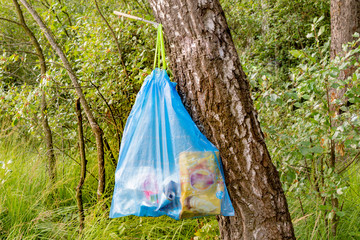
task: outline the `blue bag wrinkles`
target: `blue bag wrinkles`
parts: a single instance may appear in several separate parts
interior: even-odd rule
[[[180,193],[179,154],[183,152],[211,152],[215,154],[218,150],[199,130],[184,107],[175,87],[176,83],[171,82],[165,70],[156,68],[145,80],[136,98],[135,103],[127,120],[121,144],[118,164],[115,175],[115,187],[110,212],[110,218],[122,217],[130,215],[155,217],[166,215],[178,220],[181,212]],[[225,184],[221,202],[221,215],[228,216],[234,216],[234,211]],[[220,159],[214,158],[224,180],[224,174]]]

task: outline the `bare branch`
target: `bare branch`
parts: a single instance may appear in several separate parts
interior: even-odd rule
[[[118,142],[119,144],[119,148],[120,146],[121,139],[118,126],[116,119],[112,110],[109,104],[108,103],[108,102],[101,92],[99,88],[99,86],[97,86],[90,80],[91,85],[95,87],[100,96],[103,100],[108,108],[112,117],[113,121],[114,122],[117,135]]]
[[[360,150],[347,165],[340,170],[339,169],[338,174],[340,174],[346,170],[353,162],[354,164],[354,162],[360,155]]]
[[[56,146],[54,146],[56,150],[57,150],[64,154],[68,157],[73,161],[79,165],[80,166],[82,165],[75,159],[64,151],[63,151],[59,148]],[[87,170],[85,171],[92,176],[97,182],[98,180],[98,178],[92,174],[92,173]]]
[[[5,52],[14,53],[20,52],[21,53],[25,53],[33,55],[39,56],[37,53],[28,51],[18,50],[12,50],[4,49]]]
[[[111,32],[115,42],[117,46],[119,56],[121,63],[123,67],[123,69],[126,75],[126,77],[129,77],[127,72],[125,64],[123,60],[121,51],[120,44],[114,31],[102,13],[98,5],[98,4],[97,0],[94,0],[96,8],[101,17],[104,21]]]
[[[22,26],[22,24],[13,20],[1,17],[0,16],[0,20],[2,20],[13,23],[17,25]]]

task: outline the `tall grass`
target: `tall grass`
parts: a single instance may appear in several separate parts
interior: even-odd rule
[[[354,239],[359,240],[360,238],[360,172],[359,174],[360,165],[353,165],[348,171],[343,174],[342,179],[347,181],[348,187],[339,201],[340,202],[340,206],[345,215],[340,217],[339,225],[338,225],[336,238],[332,237],[331,231],[326,224],[330,224],[329,219],[324,218],[324,212],[320,208],[321,203],[320,200],[314,201],[314,197],[310,195],[302,195],[300,198],[289,195],[287,197],[295,229],[295,232],[298,239],[327,239],[350,240]],[[301,209],[301,203],[303,207],[303,212]]]
[[[58,156],[58,171],[56,184],[52,186],[48,181],[41,146],[34,144],[35,140],[29,139],[0,138],[0,239],[193,239],[217,239],[219,234],[217,222],[215,217],[175,221],[168,217],[153,218],[129,217],[114,219],[108,219],[113,179],[108,179],[108,196],[103,203],[96,203],[96,179],[88,173],[84,190],[85,211],[86,217],[84,231],[80,234],[78,224],[78,216],[75,195],[75,189],[78,181],[79,167],[73,160],[65,156]],[[304,211],[301,210],[299,198],[288,195],[288,201],[298,239],[327,239],[331,237],[326,229],[322,213],[318,208],[319,203],[314,202],[310,196],[300,196]],[[345,174],[350,188],[344,194],[343,210],[346,214],[340,220],[337,239],[360,239],[360,181],[359,166],[354,166]],[[89,171],[96,175],[95,155],[89,155]],[[113,169],[110,164],[107,168],[108,177],[113,174]],[[200,233],[203,234],[199,237],[194,237]],[[104,208],[104,203],[109,208]],[[77,155],[72,157],[77,159]]]
[[[12,141],[8,139],[0,139],[0,239],[191,239],[199,226],[206,224],[213,226],[217,234],[217,223],[215,217],[177,221],[167,217],[151,218],[128,217],[116,219],[108,219],[111,197],[105,199],[103,203],[96,204],[96,179],[88,174],[83,193],[84,197],[86,218],[84,231],[79,233],[77,208],[75,196],[75,189],[78,182],[79,166],[71,159],[59,159],[58,164],[57,182],[52,187],[48,180],[45,167],[44,157],[40,154],[42,150],[39,146],[35,146],[29,141]],[[89,171],[96,175],[95,156],[89,155]],[[113,170],[109,166],[108,175],[113,174]],[[108,185],[114,184],[110,179]],[[104,208],[104,202],[109,208]]]

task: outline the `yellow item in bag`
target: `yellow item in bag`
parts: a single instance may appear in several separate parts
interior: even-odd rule
[[[221,199],[223,195],[224,187],[224,183],[222,178],[216,161],[214,152],[206,151],[208,152],[181,152],[179,157],[181,192],[180,200],[182,207],[180,218],[187,218],[211,215],[216,215],[220,214],[221,208]],[[216,152],[217,159],[219,159],[219,153]]]

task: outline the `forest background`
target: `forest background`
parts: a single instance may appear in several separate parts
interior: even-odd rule
[[[146,1],[101,1],[44,0],[31,2],[53,34],[71,63],[91,112],[99,125],[99,136],[86,118],[82,122],[76,91],[62,62],[28,12],[21,5],[23,20],[16,6],[16,1],[1,0],[0,13],[0,239],[216,239],[220,237],[217,220],[213,217],[176,221],[167,217],[155,218],[128,217],[117,219],[108,218],[114,182],[114,174],[122,132],[133,103],[144,79],[151,72],[157,31],[152,25],[115,16],[112,12],[118,10],[154,21],[151,9]],[[251,87],[251,93],[272,160],[279,172],[288,203],[297,239],[360,239],[360,215],[359,134],[360,126],[359,113],[360,97],[359,74],[357,69],[358,35],[354,34],[354,42],[344,46],[344,53],[335,57],[330,55],[330,2],[323,0],[252,0],[237,1],[221,0],[222,5],[244,70]],[[104,145],[104,176],[99,166],[98,140],[100,134]],[[341,100],[331,95],[331,89],[345,92]],[[83,145],[79,139],[79,126],[83,126]],[[34,45],[34,37],[39,45],[44,58]],[[99,181],[105,179],[103,189],[99,189]],[[338,115],[331,111],[332,106],[337,106]],[[332,165],[330,158],[333,154],[337,163]],[[86,170],[80,166],[87,161]]]

